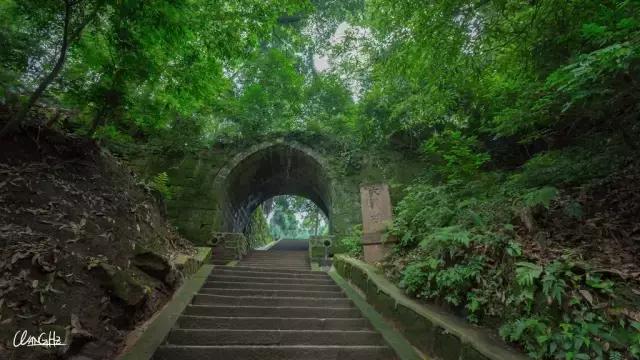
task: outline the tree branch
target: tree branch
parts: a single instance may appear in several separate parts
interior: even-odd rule
[[[78,40],[82,31],[96,16],[100,7],[98,4],[89,16],[88,16],[79,24],[77,28],[72,31],[71,24],[73,9],[74,5],[79,4],[82,0],[73,1],[69,0],[64,0],[65,8],[63,28],[62,41],[58,57],[54,66],[48,74],[43,79],[24,105],[0,131],[0,138],[15,130],[18,125],[24,122],[30,110],[44,93],[47,88],[59,74],[63,67],[66,60],[68,50],[71,44]]]

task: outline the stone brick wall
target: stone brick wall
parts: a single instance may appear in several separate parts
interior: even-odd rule
[[[148,179],[163,171],[168,173],[170,186],[174,193],[172,198],[166,201],[169,218],[182,235],[197,245],[205,245],[213,232],[234,232],[243,231],[241,218],[249,218],[253,207],[267,196],[284,194],[308,196],[322,206],[328,215],[331,235],[339,235],[348,231],[350,227],[361,222],[359,188],[362,183],[383,182],[391,184],[392,201],[401,198],[403,186],[409,183],[413,176],[421,171],[415,160],[404,160],[400,152],[371,152],[359,158],[356,165],[348,165],[338,149],[321,143],[305,144],[292,140],[276,139],[245,147],[240,144],[223,148],[210,148],[182,155],[152,153],[146,148],[132,149],[122,157],[143,178]],[[245,177],[258,172],[255,168],[261,164],[266,169],[273,168],[273,183],[265,185],[264,189],[278,192],[260,194],[237,190],[242,188],[242,182],[250,180]],[[276,189],[268,187],[281,180],[280,173],[291,171],[291,185]],[[249,183],[245,186],[250,190],[262,186],[258,183]],[[235,227],[228,225],[234,222],[240,223]],[[238,191],[237,197],[233,200],[234,191]]]

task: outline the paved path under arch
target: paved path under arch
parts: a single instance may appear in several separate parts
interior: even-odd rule
[[[279,241],[276,245],[271,248],[270,247],[270,251],[308,251],[308,240],[286,239],[284,239]]]

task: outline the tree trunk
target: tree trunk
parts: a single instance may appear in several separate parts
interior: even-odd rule
[[[0,138],[4,137],[5,135],[14,130],[16,126],[23,122],[31,108],[39,99],[47,88],[57,76],[63,67],[65,61],[69,43],[69,29],[72,9],[70,1],[65,1],[65,12],[62,42],[59,55],[55,65],[49,74],[44,78],[25,104],[17,113],[3,128],[0,132]]]
[[[0,139],[12,131],[25,120],[30,110],[37,102],[44,93],[47,88],[59,74],[64,65],[69,46],[74,41],[78,39],[83,29],[97,14],[99,8],[97,5],[92,14],[88,15],[75,31],[71,32],[70,25],[72,16],[73,6],[71,0],[65,0],[65,11],[63,28],[62,43],[60,49],[60,53],[53,68],[49,73],[42,81],[23,106],[0,131]]]
[[[96,112],[96,113],[92,121],[91,127],[86,135],[91,138],[95,133],[99,125],[100,126],[103,122],[103,110],[101,109]]]

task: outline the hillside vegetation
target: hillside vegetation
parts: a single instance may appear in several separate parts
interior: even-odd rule
[[[53,131],[29,129],[22,134],[0,144],[0,359],[33,359],[80,358],[113,359],[122,347],[127,334],[162,307],[182,280],[182,273],[175,263],[176,257],[194,254],[193,246],[179,236],[165,220],[162,202],[152,187],[132,177],[128,170],[90,140],[65,136]],[[54,332],[67,347],[14,347],[14,336],[18,330],[34,334]]]
[[[292,133],[333,138],[335,152],[347,167],[358,167],[358,154],[394,149],[431,164],[405,188],[390,232],[401,241],[384,265],[388,275],[414,296],[446,306],[471,321],[497,328],[501,336],[536,359],[609,359],[640,358],[639,180],[640,114],[640,2],[636,0],[510,0],[488,1],[460,0],[361,0],[327,1],[253,0],[55,1],[9,0],[0,2],[0,101],[10,115],[2,121],[1,140],[23,136],[23,124],[59,129],[113,148],[139,143],[167,154],[178,154],[214,144],[244,144]],[[158,176],[157,189],[169,196],[171,179]],[[343,244],[357,255],[356,230]],[[46,116],[33,116],[35,109],[45,109]]]

